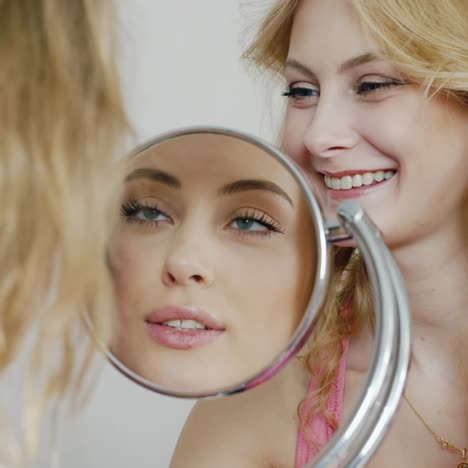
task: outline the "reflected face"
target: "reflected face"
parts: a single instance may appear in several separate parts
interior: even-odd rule
[[[309,172],[315,185],[320,188],[330,212],[343,199],[356,197],[381,230],[388,244],[393,247],[410,243],[435,234],[441,229],[459,222],[466,190],[468,170],[468,111],[446,97],[426,98],[418,85],[410,83],[390,61],[385,59],[374,41],[364,34],[350,2],[345,0],[302,0],[294,22],[285,73],[288,86],[289,104],[287,112],[284,145],[287,153]]]
[[[170,141],[140,154],[131,161],[121,203],[121,211],[110,245],[110,256],[119,306],[118,333],[112,347],[114,353],[127,367],[148,380],[177,390],[203,391],[237,383],[261,370],[284,349],[301,319],[310,296],[314,274],[314,236],[305,200],[296,181],[278,162],[251,145],[230,137],[211,135],[195,135]]]

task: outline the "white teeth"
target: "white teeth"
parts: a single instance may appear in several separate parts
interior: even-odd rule
[[[207,328],[198,322],[193,320],[171,320],[173,321],[168,321],[163,323],[163,325],[179,329],[187,330],[188,329],[198,329],[202,330]]]
[[[324,176],[325,183],[328,188],[335,190],[347,190],[360,187],[364,185],[367,186],[371,185],[375,182],[381,182],[385,179],[386,180],[390,179],[397,171],[390,170],[383,172],[385,171],[368,172],[364,174],[347,175],[343,177],[338,178],[327,175]]]
[[[341,183],[340,179],[336,178],[332,178],[332,189],[336,190],[340,190],[341,188]]]
[[[162,324],[168,326],[173,327],[180,327],[181,321],[182,320],[173,320],[171,321],[165,322]]]
[[[351,189],[353,184],[353,181],[351,176],[344,176],[346,177],[342,177],[340,182],[341,188],[342,189],[346,190],[347,189]]]
[[[376,182],[380,182],[384,180],[384,173],[383,171],[379,171],[374,174],[374,178]]]
[[[352,181],[352,185],[357,188],[362,186],[363,185],[362,176],[358,174],[357,174],[353,176]]]
[[[374,175],[371,173],[365,173],[362,178],[363,184],[364,185],[371,185],[374,180]]]

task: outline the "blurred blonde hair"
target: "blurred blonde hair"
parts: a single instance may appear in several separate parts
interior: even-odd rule
[[[86,337],[82,319],[85,311],[92,317],[97,335],[105,341],[109,335],[112,309],[112,289],[105,261],[105,249],[108,235],[109,203],[120,177],[112,161],[127,130],[127,120],[123,109],[114,57],[115,47],[115,13],[112,0],[0,0],[0,197],[2,204],[0,231],[0,372],[5,371],[24,346],[26,336],[37,323],[38,329],[34,336],[30,365],[29,396],[25,405],[26,443],[32,451],[37,445],[36,434],[42,409],[47,402],[77,391],[87,366],[93,345]]]
[[[393,61],[400,70],[416,83],[420,83],[427,95],[443,93],[456,99],[464,105],[468,105],[468,2],[464,0],[407,0],[403,2],[395,0],[353,0],[352,3],[365,30],[375,39],[389,59]],[[334,270],[330,288],[323,312],[311,338],[305,362],[307,368],[317,382],[317,389],[302,402],[298,410],[303,426],[317,413],[322,412],[335,429],[338,424],[327,411],[326,406],[336,375],[338,364],[343,352],[342,346],[343,338],[365,325],[372,323],[373,313],[372,294],[364,263],[358,252],[350,248],[337,248],[333,250]],[[300,0],[278,0],[265,17],[256,36],[244,54],[244,58],[262,69],[272,72],[276,77],[280,76],[288,54],[290,36],[295,14],[300,4]],[[351,321],[340,313],[346,305],[352,308]],[[311,411],[304,414],[305,402],[311,402]]]

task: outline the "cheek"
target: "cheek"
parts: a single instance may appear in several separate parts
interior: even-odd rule
[[[159,256],[153,256],[150,250],[137,243],[125,243],[123,242],[116,245],[111,252],[112,272],[115,291],[121,306],[130,303],[135,303],[142,296],[141,291],[145,288],[145,284],[149,282],[156,286],[155,280],[158,273],[158,265],[150,259],[155,259]]]
[[[460,119],[455,114],[453,106],[437,99],[431,102],[425,101],[420,98],[407,99],[405,106],[400,102],[393,105],[384,106],[378,111],[371,115],[361,116],[360,121],[362,125],[360,133],[368,142],[382,153],[398,162],[402,169],[402,177],[412,177],[414,183],[420,185],[425,183],[432,187],[442,181],[446,183],[445,178],[450,174],[454,177],[467,169],[466,159],[467,147],[466,128],[468,118],[465,126],[460,126]]]
[[[252,274],[243,277],[243,284],[239,291],[250,291],[250,294],[242,294],[242,298],[251,298],[252,302],[244,309],[250,311],[254,308],[259,321],[264,324],[269,324],[273,329],[280,330],[280,336],[286,331],[292,333],[303,315],[311,290],[312,280],[314,272],[314,261],[312,249],[313,240],[309,238],[306,246],[304,242],[298,244],[296,239],[292,239],[266,253],[262,258],[250,259],[246,260],[250,265],[248,269]]]
[[[301,167],[306,170],[309,168],[310,160],[308,156],[307,150],[304,144],[304,137],[308,127],[310,118],[310,110],[301,110],[290,107],[288,107],[285,118],[283,139],[282,146],[286,154],[292,159]]]
[[[380,107],[373,112],[362,112],[356,115],[356,120],[357,124],[356,129],[363,139],[380,153],[400,163],[399,155],[412,151],[415,141],[420,138],[417,134],[421,131],[417,126],[417,119],[416,112],[408,106],[404,112],[401,105],[389,105]]]
[[[229,257],[230,262],[223,261],[223,265],[229,265],[229,269],[224,270],[228,273],[222,284],[229,284],[232,297],[236,297],[236,301],[241,310],[245,312],[244,316],[250,320],[254,317],[261,323],[266,324],[271,318],[286,314],[285,305],[293,306],[290,300],[291,293],[292,275],[295,259],[290,257],[291,249],[285,248],[281,241],[268,240],[264,242],[271,242],[269,246],[243,250],[237,250],[234,255],[225,256],[226,261]],[[286,296],[290,302],[285,301]]]
[[[283,259],[280,277],[281,281],[275,285],[275,291],[277,291],[277,298],[275,302],[276,313],[286,329],[292,334],[298,326],[304,315],[309,298],[312,291],[314,271],[314,263],[310,252],[304,251],[299,253],[297,248],[294,248],[289,251],[289,255]],[[278,276],[276,281],[278,282]]]
[[[298,228],[296,243],[292,248],[289,255],[291,266],[291,277],[292,279],[290,287],[294,294],[292,298],[295,306],[296,316],[300,321],[305,311],[313,289],[317,266],[317,254],[315,242],[316,242],[312,219],[308,213],[302,217],[300,226]]]

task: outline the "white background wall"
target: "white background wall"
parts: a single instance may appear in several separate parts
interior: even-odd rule
[[[136,134],[136,144],[167,130],[186,125],[205,124],[223,125],[248,131],[270,140],[274,138],[266,97],[272,90],[264,88],[264,83],[248,73],[239,60],[242,33],[247,22],[252,22],[254,11],[250,9],[239,9],[239,0],[120,0],[121,16],[121,64],[126,105]],[[167,468],[179,432],[193,402],[159,396],[135,385],[116,372],[110,365],[105,365],[93,397],[77,418],[69,421],[60,432],[61,466],[67,468]],[[16,381],[8,376],[0,381],[0,391],[12,401],[19,393]],[[253,4],[265,6],[266,1],[251,0]],[[279,105],[273,105],[275,113],[280,114]],[[44,461],[39,468],[47,468]]]
[[[187,125],[206,124],[226,125],[252,132],[269,139],[272,135],[271,120],[266,110],[266,97],[270,94],[253,72],[249,72],[240,58],[246,39],[246,26],[258,25],[258,13],[263,11],[272,0],[178,0],[172,1],[138,0],[120,0],[122,20],[122,35],[121,60],[127,106],[139,140],[151,137],[160,132]]]

